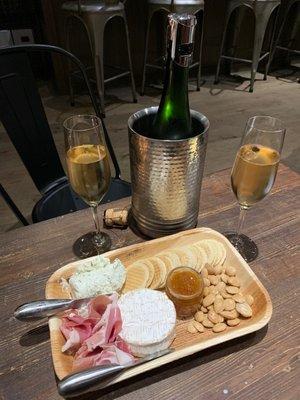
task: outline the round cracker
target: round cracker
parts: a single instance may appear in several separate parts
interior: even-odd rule
[[[196,245],[201,247],[205,251],[207,258],[207,264],[209,265],[213,265],[214,258],[214,254],[211,249],[211,248],[207,242],[207,238],[196,243]]]
[[[173,249],[171,250],[179,256],[181,263],[180,267],[181,266],[189,267],[193,267],[193,265],[196,265],[196,259],[192,252],[191,252],[187,249],[183,247],[178,247],[180,248]]]
[[[182,247],[182,248],[186,255],[188,260],[188,266],[192,268],[195,268],[197,265],[197,256],[192,250],[191,245],[189,245]]]
[[[125,284],[122,291],[125,293],[131,290],[132,290],[140,288],[145,288],[149,278],[149,270],[146,264],[138,263],[140,262],[135,262],[127,268],[126,273],[127,271]]]
[[[195,245],[191,245],[191,250],[192,252],[193,250],[197,257],[197,263],[195,267],[195,271],[196,270],[200,273],[201,271],[205,266],[207,262],[207,256],[205,250],[201,247],[194,244]]]
[[[227,254],[225,246],[221,243],[222,247],[222,256],[220,260],[219,261],[219,265],[223,265],[226,259]]]
[[[173,265],[172,260],[165,254],[158,254],[157,257],[161,259],[164,263],[166,267],[167,273],[167,274],[174,268]]]
[[[166,267],[162,260],[157,257],[152,257],[147,260],[153,265],[154,269],[154,276],[152,282],[150,286],[151,289],[157,289],[164,286],[167,272]]]
[[[181,262],[179,256],[176,254],[171,250],[168,251],[166,251],[159,254],[165,256],[166,256],[170,259],[172,263],[173,269],[177,267],[181,266]]]
[[[218,241],[212,239],[208,239],[207,238],[206,243],[210,249],[212,256],[213,254],[212,266],[216,266],[221,258],[222,254],[221,253],[221,249]]]
[[[136,264],[140,263],[145,264],[149,271],[149,277],[147,281],[146,286],[147,288],[150,287],[151,284],[153,280],[155,271],[154,272],[154,268],[152,264],[149,260],[145,259],[139,261],[137,261]]]
[[[223,263],[224,261],[224,249],[225,251],[225,258],[226,256],[226,250],[223,244],[216,240],[212,239],[208,239],[207,242],[207,243],[214,255],[213,265],[216,266]]]

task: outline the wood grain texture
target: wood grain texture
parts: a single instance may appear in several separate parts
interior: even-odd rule
[[[145,398],[160,400],[180,399],[195,400],[218,399],[295,400],[299,398],[299,357],[298,348],[300,340],[299,327],[299,270],[300,254],[299,250],[300,224],[299,208],[300,188],[300,175],[281,165],[273,191],[267,198],[248,212],[244,232],[255,240],[259,248],[259,257],[250,265],[270,294],[273,305],[273,316],[268,326],[253,334],[216,346],[131,379],[103,391],[80,397],[83,399],[102,399],[139,400]],[[43,297],[46,281],[53,272],[67,263],[75,260],[72,250],[73,241],[83,233],[94,228],[89,209],[77,213],[16,230],[0,236],[0,258],[1,276],[0,280],[1,312],[0,359],[1,399],[44,399],[51,400],[60,398],[57,392],[52,362],[47,323],[21,323],[12,318],[13,310],[20,304]],[[230,170],[225,170],[207,177],[203,183],[198,226],[208,226],[221,232],[231,230],[237,223],[238,208],[230,187]],[[123,231],[110,231],[115,247],[133,244],[144,240],[128,229]],[[131,199],[124,199],[113,204],[115,208],[128,204]],[[100,213],[106,208],[101,206]]]

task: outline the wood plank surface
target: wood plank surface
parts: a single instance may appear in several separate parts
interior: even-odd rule
[[[259,248],[259,257],[250,265],[270,294],[274,309],[269,325],[256,333],[204,351],[119,384],[102,392],[81,396],[80,399],[102,399],[139,400],[145,398],[157,400],[195,400],[218,399],[295,400],[300,398],[299,372],[299,309],[300,215],[299,211],[300,183],[299,175],[285,166],[281,166],[272,193],[263,201],[248,211],[244,232],[255,240]],[[77,237],[93,228],[92,217],[88,209],[80,212],[9,232],[0,236],[0,266],[1,270],[0,285],[1,310],[0,339],[0,398],[4,400],[59,399],[51,357],[48,326],[46,322],[22,323],[12,317],[13,310],[22,303],[44,297],[45,283],[50,275],[61,266],[75,259],[72,250],[72,244]],[[221,232],[232,230],[237,222],[238,208],[230,187],[230,170],[225,170],[205,178],[203,183],[198,226],[208,226]],[[109,230],[115,248],[140,242],[145,240],[129,230]],[[117,206],[129,204],[130,199],[124,199],[113,204]],[[105,206],[98,211],[103,212]]]

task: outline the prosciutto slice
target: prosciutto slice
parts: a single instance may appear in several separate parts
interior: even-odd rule
[[[101,295],[93,299],[89,302],[85,311],[79,310],[70,310],[63,316],[60,328],[67,342],[62,346],[62,351],[74,354],[73,369],[77,371],[99,365],[110,364],[116,364],[123,365],[135,361],[128,346],[119,336],[122,326],[121,314],[117,302],[118,297],[116,293],[110,296]]]

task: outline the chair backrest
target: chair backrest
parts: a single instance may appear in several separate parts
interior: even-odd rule
[[[15,147],[39,191],[44,192],[51,183],[65,176],[51,133],[37,87],[32,72],[28,56],[25,52],[4,54],[0,51],[0,119],[4,126],[12,142]]]
[[[119,166],[97,103],[91,89],[83,64],[72,54],[56,46],[40,45],[24,45],[4,48],[0,49],[0,118],[10,138],[39,191],[43,193],[56,183],[66,179],[47,120],[28,57],[28,53],[34,51],[42,51],[58,53],[67,57],[71,62],[75,63],[81,72],[87,87],[96,115],[101,119],[108,150],[115,168],[116,177],[119,178],[120,174]]]

